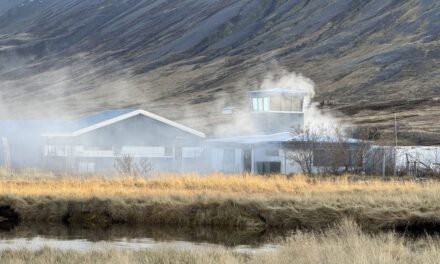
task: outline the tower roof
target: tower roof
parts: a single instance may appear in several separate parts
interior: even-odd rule
[[[250,95],[266,95],[275,94],[288,95],[305,96],[309,95],[309,93],[302,91],[295,90],[286,88],[274,88],[270,89],[265,89],[250,91],[247,93]]]

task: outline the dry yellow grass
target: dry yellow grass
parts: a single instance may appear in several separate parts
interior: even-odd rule
[[[82,198],[99,197],[138,197],[154,195],[179,195],[183,196],[214,195],[237,197],[262,196],[266,197],[293,196],[303,196],[308,197],[323,194],[329,195],[334,194],[340,195],[353,194],[387,194],[409,194],[421,194],[427,192],[431,195],[440,195],[440,181],[427,181],[422,183],[411,180],[382,180],[374,178],[367,180],[352,180],[350,176],[331,178],[324,178],[316,179],[300,175],[289,177],[278,175],[267,177],[247,175],[235,175],[213,174],[206,176],[202,176],[194,174],[176,175],[159,175],[152,178],[126,177],[112,177],[84,176],[46,177],[42,174],[37,177],[32,173],[0,178],[0,195],[37,196],[49,196]]]
[[[386,234],[370,235],[361,232],[357,225],[349,221],[345,221],[340,225],[323,233],[308,233],[298,232],[286,240],[280,250],[268,253],[261,252],[253,255],[237,253],[225,248],[219,247],[203,250],[174,249],[165,247],[160,249],[148,250],[121,250],[111,249],[107,250],[82,252],[68,251],[61,251],[47,248],[36,251],[21,250],[17,251],[0,251],[1,262],[7,264],[31,263],[42,264],[62,263],[71,264],[81,263],[88,264],[100,264],[143,263],[147,264],[154,263],[161,263],[165,264],[178,263],[207,264],[211,263],[234,264],[267,264],[271,263],[284,264],[296,263],[301,264],[314,264],[318,263],[335,264],[392,264],[396,263],[407,264],[436,264],[440,258],[440,241],[429,238],[409,241],[390,233]]]
[[[440,226],[440,182],[435,180],[420,182],[399,179],[391,180],[369,179],[353,180],[354,176],[314,179],[299,174],[293,177],[277,176],[267,177],[247,175],[230,175],[216,174],[201,176],[193,174],[181,175],[161,175],[151,179],[127,177],[106,178],[94,176],[88,177],[82,176],[46,177],[42,174],[35,177],[35,171],[11,177],[5,174],[0,179],[0,206],[10,206],[18,212],[23,221],[66,221],[93,224],[129,223],[187,225],[241,226],[275,227],[292,228],[297,227],[318,228],[336,223],[347,217],[352,218],[366,229],[405,228],[409,225],[432,223]]]

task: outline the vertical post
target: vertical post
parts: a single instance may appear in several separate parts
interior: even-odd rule
[[[254,174],[255,172],[254,157],[254,147],[252,144],[251,149],[251,173]]]
[[[396,177],[397,175],[397,147],[395,147],[393,153],[393,176]]]
[[[395,137],[395,144],[396,148],[398,145],[398,141],[397,128],[397,114],[395,114],[395,121],[394,119],[395,123],[394,121],[395,125],[394,123]]]
[[[398,144],[397,137],[397,114],[395,113],[394,127],[395,135],[395,141],[394,156],[393,160],[394,164],[393,169],[393,175],[396,176],[397,176],[397,167],[396,169],[397,163],[396,165],[397,159],[397,148]]]
[[[184,138],[180,136],[176,136],[173,149],[174,149],[173,161],[174,170],[177,172],[182,173],[183,171],[183,142]]]
[[[417,161],[414,161],[414,176],[417,177],[418,173],[418,166]]]
[[[383,153],[382,162],[382,176],[385,177],[386,167],[386,158],[385,147],[383,147],[382,155]]]
[[[75,169],[75,147],[72,145],[67,145],[65,146],[66,150],[66,156],[67,154],[66,161],[66,168],[68,172],[76,172]]]
[[[410,170],[410,164],[408,156],[408,153],[405,153],[406,159],[406,171],[409,172]]]
[[[11,166],[10,151],[8,139],[6,137],[2,137],[3,156],[4,162],[4,166],[8,168]]]
[[[435,151],[435,164],[438,164],[438,149],[436,146]]]

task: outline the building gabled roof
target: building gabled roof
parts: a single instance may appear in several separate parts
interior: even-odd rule
[[[346,143],[353,144],[364,142],[368,142],[362,140],[346,137],[337,136],[333,135],[325,134],[321,134],[323,135],[315,136],[313,137],[316,142],[325,143],[331,143],[342,142]],[[306,140],[307,140],[307,136],[303,135],[296,135],[291,137],[288,141],[289,142],[300,142]]]
[[[130,118],[139,115],[145,116],[174,127],[199,137],[205,138],[205,134],[201,132],[188,127],[178,123],[162,117],[147,111],[138,109],[140,110],[132,110],[125,113],[120,114],[107,119],[102,119],[102,115],[97,115],[91,116],[81,120],[88,121],[89,125],[85,127],[75,130],[71,132],[63,133],[46,133],[42,136],[49,137],[73,137],[82,135],[100,128],[105,127],[110,125]],[[91,123],[89,122],[94,120],[95,120],[95,123]]]

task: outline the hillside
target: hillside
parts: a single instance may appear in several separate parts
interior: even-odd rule
[[[220,115],[223,105],[245,105],[244,92],[258,86],[267,72],[282,68],[304,74],[316,83],[316,101],[329,100],[333,103],[326,110],[342,112],[345,120],[382,129],[385,138],[397,111],[401,135],[405,140],[421,144],[440,143],[440,125],[434,122],[440,115],[440,84],[440,41],[440,3],[434,0],[348,0],[344,1],[306,0],[25,0],[1,0],[0,5],[0,92],[1,116],[11,118],[39,118],[75,116],[103,109],[123,107],[140,107],[206,130],[228,118]]]

